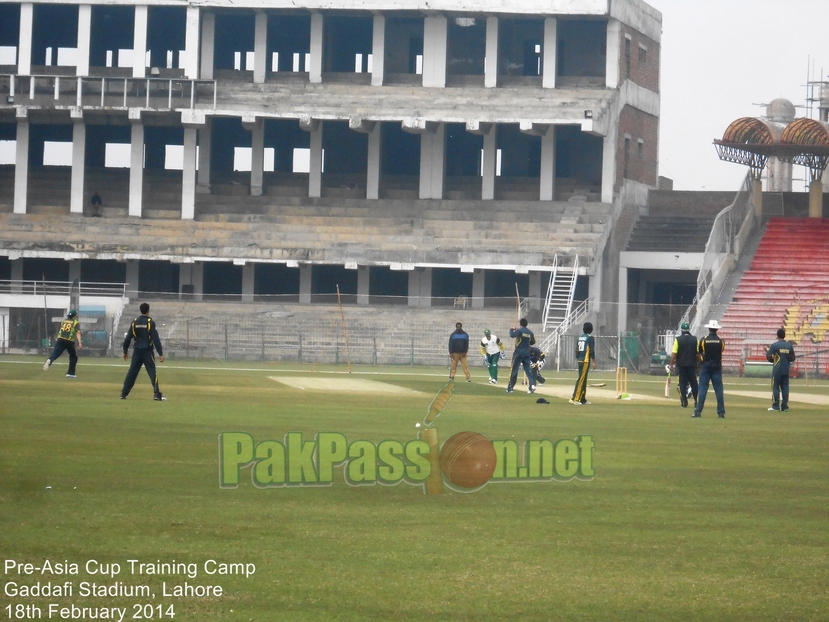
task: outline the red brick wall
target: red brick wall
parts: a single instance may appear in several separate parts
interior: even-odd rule
[[[639,32],[622,24],[620,43],[621,47],[620,54],[620,82],[629,79],[640,86],[659,93],[660,47],[658,43]],[[627,48],[626,41],[630,41],[629,46],[630,53],[629,72],[626,52]],[[640,50],[644,46],[644,60],[640,59]]]
[[[657,183],[658,126],[659,118],[626,105],[620,114],[617,141],[617,166],[615,187],[620,188],[624,178],[630,179],[655,187]],[[626,137],[630,140],[627,167],[625,167]],[[642,145],[640,153],[639,143],[640,139]]]

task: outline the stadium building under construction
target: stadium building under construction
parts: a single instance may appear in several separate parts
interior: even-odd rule
[[[580,0],[509,3],[403,0],[151,3],[0,2],[0,135],[6,157],[0,171],[0,279],[126,283],[128,291],[173,293],[196,297],[227,295],[249,300],[277,295],[306,305],[339,291],[358,305],[398,301],[415,308],[463,303],[478,309],[515,296],[515,284],[536,309],[543,306],[554,265],[562,275],[576,272],[576,297],[611,300],[617,284],[606,253],[627,195],[656,184],[661,14],[639,0]],[[97,192],[101,206],[89,203]]]

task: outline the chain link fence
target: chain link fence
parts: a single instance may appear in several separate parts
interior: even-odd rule
[[[407,323],[384,321],[366,323],[362,320],[349,319],[344,326],[341,320],[315,318],[309,313],[307,318],[301,317],[274,318],[260,315],[238,317],[220,322],[211,321],[206,318],[188,318],[161,325],[159,331],[168,334],[164,342],[165,355],[183,358],[211,358],[231,360],[278,361],[329,364],[416,365],[442,365],[448,362],[448,338],[454,326],[443,321]],[[478,344],[488,324],[464,321],[464,328],[470,336],[470,358],[478,354]],[[505,333],[503,342],[510,342]]]
[[[508,366],[513,347],[508,332],[515,319],[514,310],[478,310],[422,309],[412,312],[403,307],[346,305],[342,315],[335,305],[279,305],[280,311],[263,312],[261,305],[209,303],[190,303],[176,311],[151,303],[167,358],[332,364],[405,365],[441,366],[448,364],[448,338],[458,320],[470,336],[470,363],[477,366],[481,359],[478,345],[487,327],[505,343],[507,358],[501,365]],[[674,335],[688,310],[685,305],[628,304],[625,330],[616,327],[619,305],[605,303],[587,313],[547,348],[547,370],[576,370],[576,342],[585,320],[594,323],[595,354],[598,370],[607,371],[626,366],[630,373],[663,374]],[[16,353],[45,354],[51,350],[64,309],[10,309],[0,326],[0,351]],[[120,356],[120,344],[134,310],[126,310],[119,327],[109,318],[102,326],[83,324],[85,347],[81,355]],[[741,373],[744,343],[770,337],[732,330],[722,333],[734,358],[727,371]],[[797,350],[804,369],[815,376],[826,372],[829,354],[825,349],[801,347]],[[530,311],[530,326],[540,344],[545,335],[538,319]],[[93,341],[93,327],[102,337]]]
[[[507,331],[515,322],[514,312],[471,310],[455,313],[443,309],[419,310],[414,320],[403,308],[398,312],[354,305],[345,306],[341,317],[334,306],[326,310],[312,305],[293,305],[282,313],[244,312],[245,307],[238,304],[222,313],[221,305],[213,304],[205,315],[194,314],[196,306],[190,305],[188,313],[170,317],[156,316],[166,355],[174,357],[261,361],[288,361],[327,364],[416,365],[445,365],[448,360],[448,337],[459,319],[470,336],[470,358],[473,363],[479,358],[479,343],[485,329],[490,328],[504,343],[509,358],[513,345]],[[676,329],[687,307],[681,305],[628,305],[629,330],[595,331],[597,368],[612,371],[618,366],[625,366],[632,372],[648,373],[660,344],[659,334]],[[585,317],[570,329],[548,350],[548,364],[563,370],[576,368],[575,351],[583,320],[589,319],[599,326],[595,317]],[[540,344],[544,335],[538,318],[530,311],[530,325]],[[614,317],[619,305],[603,305],[603,317]],[[664,373],[664,362],[656,366]]]
[[[448,338],[454,326],[444,321],[399,323],[383,321],[368,324],[352,319],[346,321],[345,330],[341,321],[332,319],[272,318],[259,316],[239,317],[219,323],[203,318],[189,318],[159,325],[166,356],[184,358],[293,362],[329,364],[412,365],[440,366],[448,363]],[[621,335],[595,335],[597,369],[613,371],[618,366],[625,366],[633,373],[650,371],[653,336],[634,333]],[[562,370],[576,369],[576,343],[578,334],[563,334],[558,346],[559,356],[555,347],[548,354],[548,368],[553,365]],[[475,366],[481,358],[478,345],[485,329],[491,327],[488,323],[464,321],[464,328],[470,336],[469,361]],[[492,329],[505,345],[507,360],[501,364],[507,366],[513,349],[507,326],[503,331]]]
[[[487,327],[502,339],[509,357],[513,349],[508,329],[515,323],[514,310],[451,310],[445,309],[417,310],[414,321],[405,308],[345,306],[343,315],[333,306],[300,305],[280,306],[281,312],[262,312],[262,306],[213,302],[188,303],[183,310],[170,311],[153,302],[152,308],[166,356],[171,358],[295,362],[328,364],[415,365],[445,365],[448,360],[448,339],[456,321],[461,321],[470,337],[470,358],[474,365],[479,357],[479,343]],[[655,305],[630,305],[639,309],[630,315],[631,331],[595,331],[598,369],[612,370],[621,363],[633,372],[646,372],[661,329],[675,326],[684,308]],[[48,353],[53,345],[59,322],[66,313],[63,309],[18,309],[9,309],[8,321],[0,326],[2,352]],[[110,317],[105,326],[94,326],[102,334],[97,346],[91,349],[92,326],[83,325],[89,318],[81,318],[85,347],[82,355],[119,356],[123,334],[132,318],[131,311],[126,311],[120,325],[115,327]],[[547,361],[561,369],[575,369],[575,342],[584,320],[589,319],[598,325],[595,316],[582,319],[549,348]],[[538,312],[529,311],[530,325],[540,343],[544,337]],[[103,329],[112,334],[111,345]],[[613,305],[604,305],[604,309],[613,311]]]

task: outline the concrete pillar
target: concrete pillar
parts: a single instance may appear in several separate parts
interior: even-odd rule
[[[85,152],[86,127],[82,119],[75,119],[73,126],[72,157],[70,191],[70,213],[77,214],[83,214],[84,210]]]
[[[542,88],[555,88],[557,79],[557,18],[547,17],[544,23],[544,34],[542,66]]]
[[[131,125],[131,133],[129,193],[128,216],[142,217],[143,195],[143,163],[144,141],[144,126],[139,122]]]
[[[139,288],[139,261],[134,259],[126,260],[126,273],[125,277],[126,283],[126,296],[129,298],[135,298],[138,296]]]
[[[810,181],[809,190],[809,217],[814,218],[822,218],[823,185],[820,179]]]
[[[204,262],[197,262],[192,265],[192,270],[191,283],[193,287],[194,300],[199,301],[203,300],[204,288]]]
[[[197,6],[188,6],[186,10],[185,39],[185,47],[183,63],[184,77],[190,79],[199,79],[199,40],[200,18],[200,8]]]
[[[311,15],[310,52],[309,83],[322,83],[323,36],[323,17],[321,13],[314,11]]]
[[[621,83],[621,65],[622,43],[623,36],[621,22],[615,19],[609,19],[607,26],[606,53],[606,87],[611,89],[618,88]]]
[[[261,84],[265,82],[267,63],[266,59],[267,51],[267,14],[260,10],[255,12],[254,51],[253,83]]]
[[[498,43],[499,21],[496,16],[488,16],[486,23],[486,48],[485,53],[484,84],[486,88],[494,88],[497,86],[498,72],[498,58],[499,48]]]
[[[300,304],[311,304],[312,282],[312,264],[300,264],[299,268],[300,272],[299,295],[299,300]]]
[[[179,284],[179,299],[182,299],[185,291],[185,286],[190,285],[192,276],[192,264],[181,263],[183,264],[178,264],[179,270],[179,276],[178,280]]]
[[[148,6],[144,5],[135,5],[133,55],[133,68],[132,77],[145,77],[146,73],[147,31],[148,23]]]
[[[762,183],[761,179],[756,179],[752,178],[750,181],[750,199],[754,207],[754,211],[759,223],[763,215],[762,202],[763,198],[762,193]]]
[[[439,16],[427,16],[424,20],[424,41],[422,87],[445,87],[446,81],[447,51],[447,17]]]
[[[198,129],[198,151],[197,192],[209,194],[211,181],[211,169],[210,165],[212,136],[212,117],[206,117],[206,124]]]
[[[432,292],[432,281],[433,269],[430,267],[426,268],[422,268],[422,271],[420,279],[420,307],[431,308]]]
[[[426,308],[431,307],[432,272],[432,268],[416,268],[409,272],[408,293],[408,306]]]
[[[541,137],[540,189],[539,198],[542,201],[553,201],[555,194],[555,141],[556,129],[555,125],[550,125],[549,129]]]
[[[368,135],[367,187],[366,192],[366,198],[370,200],[375,200],[379,199],[380,176],[382,143],[382,123],[376,122],[372,131]]]
[[[185,126],[184,131],[183,160],[182,183],[182,196],[181,215],[182,219],[194,219],[195,213],[196,172],[197,135],[199,130],[197,128]]]
[[[91,14],[92,8],[90,4],[80,4],[78,16],[77,49],[76,60],[76,76],[80,76],[84,77],[89,75],[90,50],[91,32]]]
[[[250,190],[251,196],[261,196],[263,192],[264,158],[264,122],[262,118],[259,118],[253,123],[245,125],[251,130],[251,171]]]
[[[73,283],[76,278],[79,282],[82,280],[81,267],[81,261],[77,259],[68,260],[69,270],[68,280]]]
[[[183,263],[179,265],[179,297],[181,300],[186,289],[192,286],[193,263]]]
[[[9,307],[0,308],[0,349],[5,353],[10,346],[10,311]]]
[[[420,199],[443,199],[445,163],[445,124],[439,123],[434,133],[421,133],[420,176]]]
[[[385,34],[385,16],[376,14],[373,19],[372,63],[372,67],[371,86],[382,86],[384,81]]]
[[[242,273],[242,302],[250,303],[254,301],[255,268],[255,263],[246,262],[243,266]]]
[[[23,214],[27,213],[28,191],[29,140],[29,123],[25,118],[17,122],[16,143],[15,169],[14,204],[13,210],[15,214]]]
[[[17,258],[10,260],[10,275],[12,283],[12,289],[11,293],[22,293],[23,269],[23,258]]]
[[[480,309],[484,308],[485,292],[485,277],[486,271],[481,269],[477,269],[473,272],[472,295],[472,299],[471,303],[473,309]]]
[[[616,147],[617,127],[617,123],[611,123],[607,135],[603,137],[602,162],[601,201],[605,203],[613,203],[614,191],[614,186],[616,175]]]
[[[201,45],[200,76],[202,80],[212,80],[214,76],[215,27],[215,15],[210,12],[205,12],[201,21]]]
[[[422,271],[422,269],[416,268],[409,271],[408,276],[407,299],[407,305],[410,307],[420,307],[420,282]]]
[[[497,167],[497,125],[493,124],[488,132],[483,134],[483,152],[482,175],[482,200],[493,200],[495,197],[495,187]]]
[[[323,122],[318,122],[310,132],[310,159],[309,182],[309,197],[314,198],[321,197],[322,178]]]
[[[774,156],[770,156],[764,170],[764,175],[766,182],[766,190],[772,192],[792,192],[792,174],[793,166],[791,162],[785,162]]]
[[[621,335],[622,331],[627,331],[627,314],[628,292],[628,268],[619,266],[619,281],[618,286],[619,294],[619,298],[617,326],[617,334]],[[598,300],[596,297],[594,300]]]
[[[370,281],[370,270],[369,266],[361,265],[358,268],[357,299],[357,304],[362,305],[369,305]]]
[[[591,307],[594,311],[598,312],[602,311],[605,306],[602,301],[602,294],[604,287],[603,263],[597,260],[594,274],[588,277],[588,298],[591,299]]]
[[[20,5],[20,14],[18,50],[18,63],[17,74],[27,76],[31,74],[32,45],[33,35],[33,3],[29,2],[25,2]]]
[[[529,308],[535,310],[541,310],[544,300],[542,297],[541,284],[542,281],[540,272],[531,272],[529,275]]]

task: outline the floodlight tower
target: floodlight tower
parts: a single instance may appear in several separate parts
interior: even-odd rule
[[[721,140],[714,141],[720,159],[742,164],[749,167],[750,172],[752,201],[757,218],[762,216],[762,185],[760,180],[763,169],[771,157],[788,164],[803,165],[810,170],[809,202],[809,217],[822,217],[822,201],[823,185],[821,179],[829,161],[829,123],[805,117],[794,120],[794,106],[786,100],[776,100],[769,105],[767,119],[744,117],[730,123]]]
[[[769,157],[765,170],[766,174],[766,191],[773,192],[792,192],[792,173],[793,165],[791,161],[784,160],[774,155]],[[787,125],[795,119],[796,112],[795,107],[788,99],[779,98],[771,101],[766,107],[766,116],[769,121]]]
[[[737,163],[748,167],[751,187],[751,201],[754,207],[755,216],[762,217],[762,173],[782,134],[784,127],[781,123],[765,120],[753,117],[743,117],[732,122],[725,131],[722,139],[713,141],[720,160]]]

